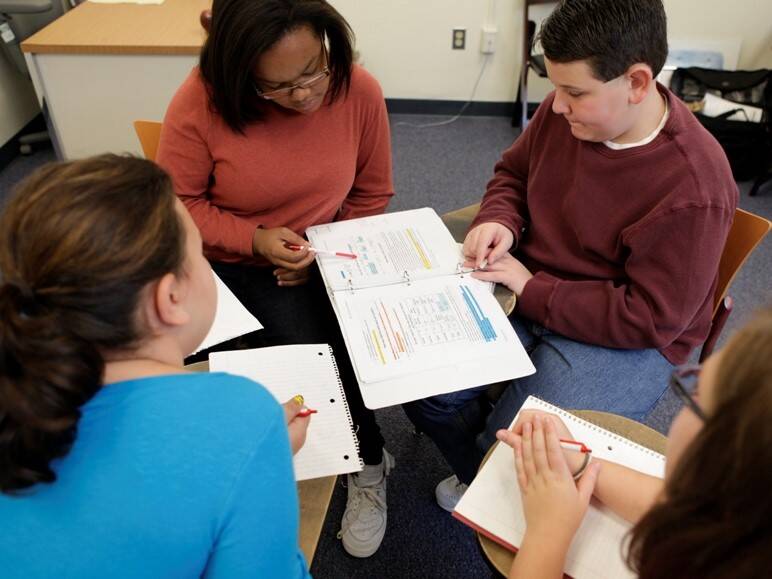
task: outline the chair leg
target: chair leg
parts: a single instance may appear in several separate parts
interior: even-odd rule
[[[763,175],[756,179],[750,191],[749,192],[749,196],[753,197],[757,194],[760,188],[768,181],[772,178],[772,173],[768,173],[765,175]]]
[[[714,315],[709,333],[700,353],[699,361],[701,364],[710,356],[732,310],[733,306],[733,299],[729,296],[725,296]]]

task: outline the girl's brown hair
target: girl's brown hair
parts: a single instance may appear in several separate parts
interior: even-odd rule
[[[627,561],[642,579],[755,578],[764,574],[772,561],[772,375],[772,310],[766,310],[731,339],[720,355],[714,391],[715,403],[701,431],[687,449],[667,481],[663,500],[645,515],[633,529]]]
[[[11,493],[41,482],[52,482],[56,478],[50,462],[67,454],[74,440],[81,408],[101,387],[105,354],[137,346],[144,330],[137,311],[142,289],[167,273],[181,271],[184,258],[184,231],[175,209],[175,199],[169,177],[153,163],[132,157],[104,155],[88,159],[45,166],[21,183],[0,219],[0,410],[0,492]]]

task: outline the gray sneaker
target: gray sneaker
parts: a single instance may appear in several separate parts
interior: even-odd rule
[[[395,464],[394,457],[384,449],[382,462],[377,465],[365,465],[361,472],[347,475],[348,497],[346,509],[341,522],[341,529],[336,537],[342,540],[344,549],[352,556],[361,558],[368,557],[375,553],[379,547],[385,534],[387,519],[386,486],[386,478]]]
[[[460,482],[455,474],[439,482],[435,490],[436,499],[439,506],[448,512],[452,512],[467,489],[468,485]]]

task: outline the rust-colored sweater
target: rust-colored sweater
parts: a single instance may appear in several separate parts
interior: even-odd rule
[[[665,126],[651,143],[626,150],[613,150],[602,143],[583,142],[572,136],[567,121],[551,111],[553,94],[546,99],[527,128],[498,163],[473,226],[485,222],[499,222],[515,234],[517,256],[535,275],[526,285],[516,307],[519,313],[568,338],[612,348],[631,349],[657,348],[671,363],[685,363],[692,349],[704,341],[710,326],[719,259],[734,216],[739,194],[726,158],[717,142],[674,95],[660,85],[659,90],[667,97],[670,114]]]
[[[173,97],[165,117],[156,161],[172,176],[176,192],[188,209],[201,232],[206,256],[215,261],[267,265],[267,261],[252,254],[252,240],[255,227],[287,227],[301,235],[312,225],[382,213],[393,194],[389,124],[382,92],[376,80],[361,67],[355,66],[352,71],[350,91],[331,104],[326,103],[309,116],[284,109],[273,103],[264,104],[265,118],[246,127],[243,135],[231,130],[211,107],[206,85],[195,67]]]

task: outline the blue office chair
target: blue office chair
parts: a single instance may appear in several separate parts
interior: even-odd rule
[[[20,74],[29,77],[29,73],[20,46],[21,42],[63,14],[66,6],[71,6],[68,0],[0,0],[0,36],[4,42],[0,42],[3,51],[8,57]],[[19,138],[21,154],[28,154],[32,153],[32,145],[36,143],[47,142],[50,138],[48,130],[24,135]],[[44,102],[43,104],[44,119],[49,123]]]

